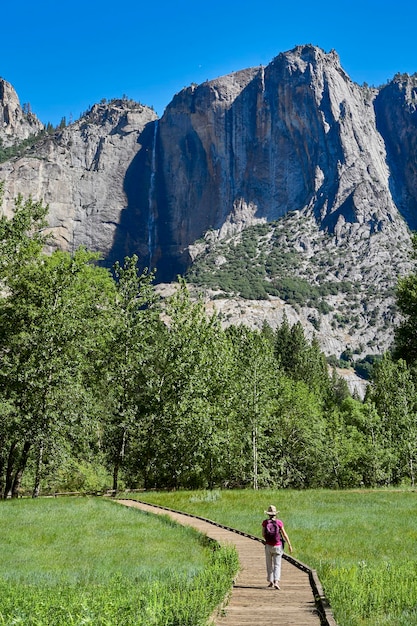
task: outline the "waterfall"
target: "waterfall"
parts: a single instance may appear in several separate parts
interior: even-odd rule
[[[261,65],[261,76],[262,94],[266,93],[265,92],[265,69],[263,65]]]
[[[155,235],[156,213],[155,181],[156,177],[156,143],[158,127],[158,119],[155,122],[152,146],[151,165],[150,181],[148,195],[148,257],[149,261],[148,265],[149,269],[152,269],[151,264],[155,246]]]

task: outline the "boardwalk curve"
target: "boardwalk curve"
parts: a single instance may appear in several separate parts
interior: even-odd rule
[[[214,625],[220,626],[337,626],[323,595],[320,583],[314,571],[288,555],[284,555],[282,567],[281,591],[267,589],[264,553],[264,548],[260,539],[205,519],[158,506],[151,505],[137,500],[125,499],[116,499],[120,504],[137,508],[149,513],[168,515],[179,523],[193,527],[221,544],[234,544],[238,552],[241,569],[233,587],[230,599],[224,610],[219,615],[214,617]]]

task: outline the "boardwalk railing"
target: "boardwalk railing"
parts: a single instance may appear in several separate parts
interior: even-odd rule
[[[324,594],[322,586],[316,571],[300,561],[289,555],[284,553],[282,557],[294,566],[308,574],[309,580],[313,593],[317,610],[320,616],[322,626],[337,626],[330,606]],[[157,505],[134,499],[141,504],[150,505],[159,509],[197,519],[253,540],[263,543],[263,540],[258,537],[228,526],[219,523],[200,516],[169,508],[161,505]]]
[[[289,555],[284,553],[282,557],[294,566],[308,574],[310,583],[313,593],[317,610],[320,616],[322,626],[337,626],[328,601],[324,594],[322,586],[316,571],[300,561]],[[156,508],[183,515],[192,518],[198,519],[218,527],[262,543],[262,539],[258,537],[213,521],[203,517],[180,511],[159,505],[151,504]],[[49,495],[49,497],[69,496],[116,496],[116,490],[106,490],[102,491],[76,492],[55,492]],[[145,489],[126,490],[130,493],[143,493]],[[142,504],[149,505],[150,503],[139,500],[135,500]]]

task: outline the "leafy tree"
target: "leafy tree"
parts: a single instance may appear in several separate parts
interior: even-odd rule
[[[365,455],[363,461],[363,483],[368,486],[376,487],[389,484],[390,477],[390,473],[389,469],[392,465],[392,459],[394,455],[394,451],[389,447],[387,439],[387,433],[385,429],[383,419],[372,402],[368,401],[363,404],[361,413],[363,417],[361,429],[366,438],[365,447]]]
[[[295,381],[287,376],[282,376],[277,382],[276,396],[277,400],[272,425],[269,432],[268,451],[271,477],[275,486],[296,488],[315,487],[322,485],[327,472],[327,444],[325,438],[326,427],[319,398],[301,381]]]
[[[6,280],[9,272],[16,275],[16,269],[25,263],[30,262],[40,255],[45,244],[50,240],[50,236],[46,233],[48,207],[40,201],[35,201],[31,198],[25,201],[20,194],[15,200],[14,211],[12,217],[8,219],[4,214],[0,218],[0,279]],[[0,207],[3,200],[4,184],[0,181]]]
[[[314,390],[325,400],[330,392],[330,383],[326,359],[320,349],[318,342],[314,337],[310,344],[305,336],[303,327],[300,322],[296,322],[291,328],[285,315],[281,326],[276,329],[275,338],[275,355],[282,369],[289,376],[295,380],[305,382],[310,388]]]
[[[266,320],[264,320],[262,325],[261,332],[264,337],[270,342],[272,346],[274,346],[275,340],[275,335],[274,331],[271,326],[270,326]]]
[[[14,275],[9,274],[8,282],[9,294],[0,301],[0,348],[3,358],[0,374],[0,390],[12,407],[11,416],[3,435],[8,444],[8,460],[4,495],[17,495],[29,455],[33,449],[35,456],[35,474],[33,496],[38,495],[45,462],[64,451],[69,441],[77,443],[85,440],[93,425],[86,412],[88,391],[86,377],[90,367],[86,365],[94,356],[105,326],[101,324],[113,284],[108,271],[91,264],[99,257],[80,248],[73,256],[58,251],[49,256],[41,255],[38,259],[18,267]]]
[[[293,364],[292,357],[289,353],[292,344],[291,329],[288,319],[284,312],[283,320],[280,326],[277,327],[275,334],[275,346],[274,353],[284,371],[290,371]],[[303,340],[302,345],[303,349],[306,345],[303,332],[302,336]]]
[[[202,301],[192,302],[185,282],[181,280],[179,288],[166,307],[166,326],[161,330],[158,353],[149,376],[154,390],[153,415],[148,437],[150,456],[148,461],[146,485],[202,487],[214,484],[220,477],[223,448],[221,444],[222,438],[219,422],[222,418],[222,400],[227,382],[224,374],[227,361],[227,345],[217,316],[207,317]]]
[[[113,489],[117,490],[119,482],[119,471],[123,466],[127,447],[133,437],[139,436],[149,398],[147,375],[147,363],[154,348],[153,339],[158,312],[156,306],[156,297],[152,283],[154,276],[146,270],[140,274],[138,267],[138,256],[125,257],[123,266],[117,262],[114,267],[116,282],[116,288],[112,305],[112,322],[109,327],[110,337],[105,349],[106,357],[106,364],[103,380],[103,394],[106,399],[108,417],[105,424],[104,443],[107,458],[113,467]]]
[[[417,459],[417,394],[412,375],[404,360],[395,361],[387,353],[374,369],[372,384],[368,388],[366,400],[374,405],[381,418],[381,425],[385,434],[384,446],[390,453],[388,457],[389,464],[385,469],[388,484],[397,484],[407,476],[414,485]]]
[[[385,483],[386,475],[384,469],[387,459],[385,443],[385,435],[380,417],[374,406],[370,403],[365,404],[347,395],[337,406],[333,406],[327,413],[327,437],[329,457],[329,474],[327,483],[330,487],[341,488],[365,486],[375,487]]]
[[[417,335],[417,274],[414,270],[410,275],[399,280],[397,291],[397,305],[403,316],[403,320],[395,330],[394,357],[403,359],[409,364],[413,364],[417,363],[417,343],[416,339]],[[417,261],[417,232],[412,237],[413,249],[413,259]]]
[[[240,477],[240,484],[251,484],[254,489],[267,485],[270,481],[268,464],[269,460],[268,449],[268,424],[275,407],[275,398],[276,380],[278,367],[273,353],[273,344],[264,333],[241,326],[228,329],[228,335],[232,342],[234,357],[233,371],[229,382],[230,392],[232,400],[231,411],[233,416],[234,430],[233,434],[234,444],[235,471]]]
[[[345,379],[337,374],[336,368],[333,368],[331,377],[330,382],[330,394],[327,405],[328,406],[335,404],[338,406],[342,404],[343,401],[351,396],[347,382]]]

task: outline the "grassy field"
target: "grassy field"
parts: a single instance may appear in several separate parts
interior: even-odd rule
[[[196,514],[261,537],[261,523],[266,509],[271,502],[277,506],[293,545],[293,556],[316,569],[340,626],[417,626],[417,493],[411,490],[309,491],[230,491],[142,493],[137,499]]]
[[[0,503],[0,535],[2,539],[2,555],[0,561],[0,624],[32,626],[68,626],[72,625],[125,626],[194,626],[206,624],[209,616],[225,596],[237,567],[237,555],[231,548],[219,549],[193,530],[176,525],[165,516],[157,518],[106,500],[89,498],[61,498],[57,499],[15,500]]]

